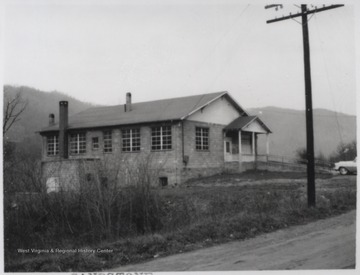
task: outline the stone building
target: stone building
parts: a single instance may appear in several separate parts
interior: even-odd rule
[[[211,175],[228,170],[243,171],[254,167],[257,154],[257,135],[264,133],[267,137],[266,141],[267,155],[269,150],[269,137],[270,130],[258,117],[249,115],[227,92],[214,93],[137,103],[132,103],[130,92],[126,96],[126,104],[122,105],[90,108],[72,116],[68,117],[68,102],[62,100],[59,104],[59,123],[55,123],[54,113],[49,115],[49,125],[40,131],[43,140],[42,167],[43,178],[47,185],[48,189],[54,191],[65,186],[78,186],[81,171],[89,180],[99,162],[106,163],[122,175],[117,179],[125,183],[128,178],[126,170],[128,166],[145,159],[152,162],[152,169],[157,169],[157,182],[161,185],[178,185],[191,178]]]

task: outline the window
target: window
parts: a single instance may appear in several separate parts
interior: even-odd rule
[[[196,150],[209,150],[209,128],[206,128],[196,127],[195,144],[196,142]]]
[[[168,178],[166,177],[160,177],[159,179],[159,183],[161,187],[164,187],[168,185]]]
[[[86,153],[86,134],[84,133],[73,133],[75,134],[70,134],[70,154],[73,155],[83,154]]]
[[[58,135],[53,135],[55,136],[48,136],[47,139],[47,155],[50,156],[55,156],[59,154],[59,140]]]
[[[112,132],[110,131],[104,131],[103,133],[104,149],[104,153],[111,153],[112,151]]]
[[[122,151],[127,152],[135,152],[140,151],[140,129],[138,128],[134,129],[126,129],[122,130]]]
[[[99,148],[99,138],[97,137],[93,137],[92,140],[92,150],[98,150]]]
[[[151,149],[154,150],[170,150],[172,147],[172,139],[171,126],[163,126],[159,127],[153,127],[152,130],[152,136]]]

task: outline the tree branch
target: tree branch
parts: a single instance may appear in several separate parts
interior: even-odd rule
[[[15,123],[20,120],[20,115],[24,112],[26,108],[28,103],[27,101],[23,101],[20,93],[19,92],[14,96],[16,97],[6,100],[5,98],[6,104],[4,109],[3,120],[3,137],[7,133],[14,124]]]

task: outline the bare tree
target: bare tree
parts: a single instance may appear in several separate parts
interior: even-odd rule
[[[28,102],[23,100],[21,95],[22,94],[18,92],[13,98],[4,98],[3,123],[3,136],[6,136],[5,135],[8,131],[14,124],[15,123],[20,120],[20,116],[25,110],[27,106]]]
[[[20,91],[13,95],[5,90],[4,89],[3,122],[3,147],[4,165],[3,163],[4,180],[5,186],[11,185],[11,182],[15,182],[12,179],[16,171],[9,171],[14,170],[16,165],[19,164],[20,159],[22,161],[25,159],[18,158],[15,153],[16,149],[16,144],[5,138],[7,133],[16,122],[20,120],[20,116],[25,110],[27,106],[27,101],[23,100]]]

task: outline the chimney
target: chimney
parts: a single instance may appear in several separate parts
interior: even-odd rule
[[[127,93],[126,95],[126,99],[125,112],[128,112],[132,110],[131,101],[131,93]]]
[[[68,101],[60,101],[59,104],[59,153],[61,158],[68,158],[68,141],[67,137],[68,117]]]
[[[55,123],[55,116],[52,112],[50,115],[49,113],[49,126],[53,126]]]

